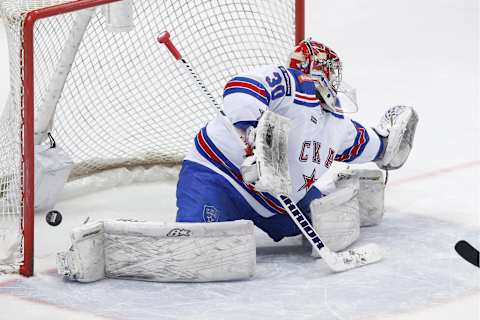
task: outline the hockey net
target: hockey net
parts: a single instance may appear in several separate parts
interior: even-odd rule
[[[0,121],[0,270],[31,275],[33,271],[34,144],[46,143],[45,138],[34,142],[38,132],[45,123],[53,124],[49,130],[57,142],[75,161],[70,181],[110,169],[141,166],[147,167],[179,163],[190,147],[195,133],[214,115],[207,99],[196,89],[188,75],[174,63],[169,53],[157,43],[156,38],[164,29],[170,31],[173,40],[202,77],[205,84],[217,100],[221,101],[222,90],[227,78],[260,64],[283,64],[303,29],[303,0],[133,0],[134,29],[128,32],[110,32],[106,26],[103,6],[113,0],[46,1],[24,0],[7,0],[1,2],[0,12],[3,17],[8,40],[10,76],[10,93]],[[92,13],[81,33],[78,49],[72,47],[72,38],[79,37],[79,17],[87,12]],[[65,56],[73,57],[71,67],[65,68]]]

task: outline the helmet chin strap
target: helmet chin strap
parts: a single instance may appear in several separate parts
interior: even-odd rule
[[[328,88],[321,86],[317,86],[317,91],[321,97],[323,102],[322,107],[323,107],[328,110],[334,112],[338,112],[336,105],[337,103],[336,95],[329,90]]]

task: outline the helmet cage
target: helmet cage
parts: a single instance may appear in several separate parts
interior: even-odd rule
[[[311,76],[314,81],[315,87],[317,92],[320,96],[322,101],[321,101],[323,108],[333,112],[343,112],[340,106],[340,102],[337,97],[337,91],[333,87],[331,83],[327,79],[322,70],[316,69],[318,70],[313,70]]]

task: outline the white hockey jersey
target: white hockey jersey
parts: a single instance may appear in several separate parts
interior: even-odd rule
[[[381,140],[374,131],[342,115],[325,111],[316,96],[314,84],[309,77],[298,70],[273,65],[258,68],[232,78],[224,87],[224,111],[234,125],[243,129],[256,124],[262,113],[267,109],[291,119],[291,128],[289,136],[289,151],[288,160],[293,189],[291,196],[296,203],[301,200],[322,174],[326,172],[334,161],[360,163],[374,160],[381,149]],[[240,167],[246,153],[221,119],[217,117],[200,130],[195,139],[195,146],[186,159],[204,165],[226,178],[254,209],[259,214],[265,218],[284,211],[279,202],[270,194],[257,192],[254,187],[243,182],[240,172]]]

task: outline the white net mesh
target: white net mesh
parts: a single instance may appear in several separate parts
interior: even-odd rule
[[[295,0],[135,0],[134,5],[134,30],[124,33],[107,32],[102,10],[97,8],[85,32],[55,111],[52,133],[57,142],[73,158],[75,165],[71,178],[88,175],[110,168],[141,165],[147,166],[165,163],[179,163],[192,144],[193,136],[215,113],[189,76],[177,64],[165,48],[157,43],[156,38],[163,31],[168,29],[174,43],[194,68],[217,100],[221,101],[222,89],[227,79],[237,73],[262,64],[284,64],[294,44],[295,24]],[[27,11],[67,1],[20,1],[8,0],[1,3],[1,13],[5,19],[10,53],[10,95],[0,123],[0,265],[16,265],[22,262],[22,249],[6,235],[21,233],[22,201],[22,126],[23,98],[22,75],[22,31],[23,19]],[[39,20],[34,28],[34,104],[36,121],[39,114],[46,114],[43,104],[56,73],[63,49],[69,38],[77,11]],[[3,255],[10,242],[17,246],[14,254]]]

